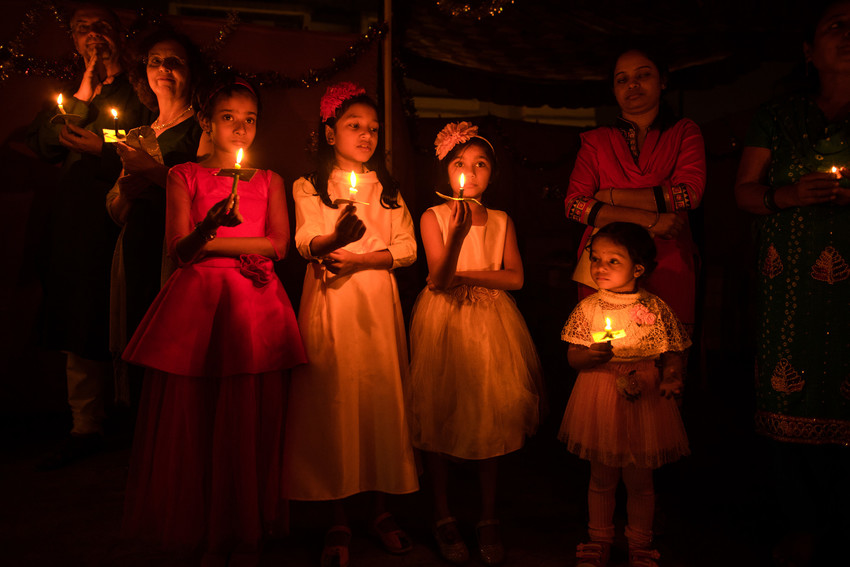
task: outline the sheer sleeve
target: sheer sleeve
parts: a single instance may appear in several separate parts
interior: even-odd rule
[[[285,194],[284,182],[278,174],[270,171],[266,228],[266,236],[275,252],[274,260],[279,260],[286,256],[289,247],[290,237],[289,217]]]
[[[316,237],[325,233],[322,210],[323,205],[313,185],[306,179],[302,177],[295,181],[293,188],[293,195],[295,207],[296,217],[295,244],[301,256],[308,260],[314,258],[310,248],[311,241]]]
[[[680,321],[666,303],[659,299],[655,308],[665,331],[664,344],[665,342],[665,352],[673,351],[680,352],[685,350],[690,347],[692,343],[686,328]]]
[[[573,344],[585,346],[590,346],[593,342],[590,323],[583,309],[588,299],[585,299],[577,305],[569,317],[561,333],[561,340]]]
[[[166,195],[167,200],[166,209],[166,240],[169,256],[181,266],[185,264],[180,261],[176,249],[177,243],[194,229],[191,216],[192,196],[190,192],[189,182],[185,174],[185,169],[179,166],[170,169],[167,180]]]
[[[592,197],[599,188],[600,182],[597,149],[588,135],[581,134],[581,144],[571,176],[565,202],[565,210],[567,218],[584,224],[591,224],[596,213],[602,204]]]
[[[400,193],[397,198],[399,207],[395,209],[390,209],[392,228],[392,240],[388,244],[388,248],[393,260],[392,269],[411,265],[416,260],[417,248],[412,217]]]
[[[704,192],[706,181],[706,166],[704,141],[699,127],[692,121],[684,118],[680,123],[681,131],[679,135],[682,137],[679,152],[676,158],[676,164],[671,176],[668,200],[672,208],[671,212],[684,211],[697,208],[701,202]]]

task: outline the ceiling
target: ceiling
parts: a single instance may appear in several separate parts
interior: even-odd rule
[[[498,15],[483,15],[479,18],[450,13],[463,2],[427,0],[396,0],[393,4],[397,46],[408,77],[445,90],[459,98],[475,98],[501,104],[522,104],[526,106],[582,107],[599,105],[601,97],[611,96],[607,73],[617,54],[627,45],[649,42],[661,48],[669,60],[672,88],[699,89],[728,83],[767,60],[788,61],[801,54],[800,21],[811,2],[746,0],[661,0],[657,1],[513,0]],[[494,0],[466,0],[467,5],[476,8],[492,4]]]

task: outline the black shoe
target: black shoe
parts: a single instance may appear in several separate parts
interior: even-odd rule
[[[104,449],[104,439],[101,434],[95,433],[94,434],[76,435],[72,434],[68,436],[56,450],[45,457],[36,465],[37,470],[44,471],[55,470],[66,466],[78,460],[82,459],[100,452]]]

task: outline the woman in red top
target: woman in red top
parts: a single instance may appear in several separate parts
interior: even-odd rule
[[[703,138],[697,125],[689,119],[676,120],[660,99],[667,84],[667,68],[645,50],[632,49],[621,54],[613,68],[613,91],[621,112],[616,125],[598,128],[581,134],[582,142],[571,177],[565,204],[567,218],[588,225],[578,251],[583,252],[594,228],[616,221],[632,222],[646,227],[653,234],[658,252],[658,266],[646,283],[646,289],[666,301],[692,334],[695,317],[695,276],[696,252],[688,222],[687,211],[699,205],[704,191],[706,172]],[[584,275],[581,263],[574,277],[577,281],[588,284],[579,286],[580,300],[594,292],[589,272]]]

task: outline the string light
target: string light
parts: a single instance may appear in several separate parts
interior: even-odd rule
[[[36,76],[66,81],[70,81],[78,77],[80,72],[80,59],[77,54],[61,59],[50,59],[32,56],[25,52],[24,45],[38,31],[40,20],[45,13],[51,14],[64,29],[69,30],[68,24],[54,3],[42,1],[32,6],[26,13],[18,34],[13,40],[0,44],[0,83],[14,75]],[[236,69],[239,74],[255,80],[260,86],[287,88],[310,88],[332,79],[339,72],[353,65],[361,55],[369,49],[372,44],[383,39],[389,26],[384,22],[372,26],[340,54],[332,58],[330,64],[323,67],[309,69],[302,76],[292,77],[272,70],[255,73],[249,73]],[[214,58],[222,50],[241,22],[236,12],[230,12],[211,44],[201,50],[212,60],[213,70],[235,71],[232,66],[225,66]],[[160,23],[160,16],[150,16],[142,9],[135,20],[128,28],[127,39],[133,38],[142,30]]]

